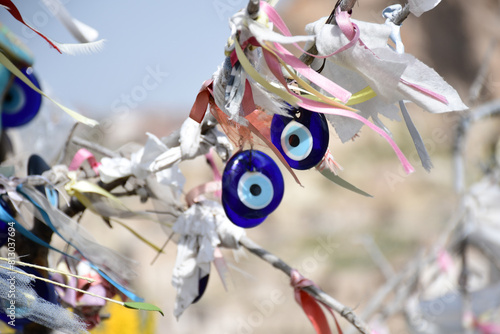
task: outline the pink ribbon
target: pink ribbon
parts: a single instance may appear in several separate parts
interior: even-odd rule
[[[214,258],[213,262],[215,267],[222,282],[224,288],[227,292],[227,277],[229,274],[229,269],[222,253],[219,247],[214,248]]]
[[[384,138],[391,146],[396,154],[402,165],[404,169],[407,174],[414,172],[414,168],[394,141],[389,135],[377,126],[367,120],[363,117],[351,111],[338,108],[329,107],[322,103],[314,101],[309,101],[304,99],[303,101],[298,103],[298,105],[309,110],[322,113],[341,116],[352,118],[361,121]]]
[[[412,88],[441,102],[447,105],[448,101],[446,97],[430,90],[426,88],[416,84],[411,83],[401,78],[400,77],[400,82]]]
[[[212,181],[205,183],[193,188],[187,193],[186,198],[186,199],[188,206],[190,206],[200,201],[203,194],[210,193],[214,193],[221,190],[222,189],[221,182],[219,181]]]
[[[333,96],[339,99],[344,103],[348,101],[352,94],[327,78],[318,73],[301,61],[279,43],[274,43],[275,46],[281,59],[291,66],[306,78],[313,82]],[[268,16],[270,21],[286,36],[291,36],[291,33],[279,15],[274,8],[265,2],[261,1],[261,7]],[[347,45],[336,51],[332,55],[342,51],[353,45]],[[296,43],[292,43],[298,48],[305,53],[307,53]],[[324,56],[310,55],[319,58],[326,58],[330,56]]]
[[[450,255],[447,251],[443,249],[444,250],[439,251],[437,258],[437,261],[438,265],[442,272],[449,273],[452,268],[453,265],[453,261]]]
[[[478,317],[474,315],[472,311],[469,311],[463,314],[464,319],[469,320],[469,322],[465,321],[463,322],[465,323],[469,323],[473,329],[477,329],[481,334],[499,334],[500,332],[500,324],[496,323],[481,321],[480,321]]]
[[[500,332],[500,324],[483,322],[484,323],[479,322],[476,318],[474,322],[474,327],[479,330],[481,334],[499,334]]]
[[[339,27],[345,36],[352,42],[360,41],[359,43],[376,56],[362,41],[359,37],[360,32],[358,27],[350,19],[350,15],[348,12],[340,11],[340,7],[338,7],[336,15],[337,23]],[[400,77],[400,82],[410,87],[443,103],[448,105],[448,101],[446,97],[431,90],[421,86],[417,84],[411,83],[404,79]]]
[[[101,321],[99,313],[101,309],[107,303],[104,299],[79,292],[72,289],[55,285],[55,288],[62,301],[78,311],[87,325],[88,331],[98,325]],[[93,270],[85,274],[79,273],[81,275],[95,280],[91,283],[83,279],[79,279],[74,277],[67,277],[57,273],[50,276],[54,281],[104,297],[111,298],[118,294],[122,300],[127,299],[117,289]]]
[[[90,166],[96,174],[97,175],[99,175],[99,172],[98,167],[102,164],[96,160],[94,155],[91,152],[84,148],[80,148],[77,152],[73,158],[68,168],[69,171],[74,171],[79,169],[83,163],[83,162],[88,161],[88,162]]]
[[[341,167],[334,159],[329,148],[327,148],[327,150],[324,155],[322,160],[318,164],[316,167],[318,171],[322,171],[326,168],[327,168],[334,173],[337,174],[337,170],[342,169]]]
[[[282,19],[274,8],[266,2],[261,2],[261,7],[268,16],[270,21],[282,32],[284,36],[292,36],[292,35],[288,28]],[[327,58],[334,55],[339,53],[353,46],[359,37],[359,29],[357,29],[356,33],[357,35],[357,39],[356,37],[347,44],[339,49],[328,55],[317,55],[311,54],[306,51],[302,48],[296,43],[292,44],[302,52],[315,58],[324,59],[322,58]]]
[[[222,176],[218,168],[215,163],[212,152],[212,150],[210,150],[205,156],[212,170],[213,176],[214,181],[221,182],[222,178]],[[214,193],[217,198],[220,198],[222,193],[220,189],[214,192]]]
[[[324,103],[307,99],[293,92],[285,85],[289,93],[297,97],[301,100],[297,105],[309,110],[322,113],[348,117],[361,121],[382,136],[392,147],[407,173],[412,173],[414,169],[392,138],[384,131],[377,126],[358,114],[351,111],[339,108],[335,108]],[[269,68],[276,78],[282,82],[285,80],[279,62],[268,52],[264,52],[264,57]]]
[[[295,300],[302,308],[318,334],[332,334],[331,330],[323,310],[319,304],[323,304],[330,313],[335,321],[338,333],[342,334],[342,331],[331,308],[320,302],[302,289],[311,286],[316,286],[316,284],[312,281],[303,277],[296,269],[292,269],[291,274],[291,285],[294,289]]]

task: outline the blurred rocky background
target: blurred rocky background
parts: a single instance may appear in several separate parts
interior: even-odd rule
[[[428,173],[421,166],[404,123],[386,122],[396,140],[417,170],[411,175],[405,175],[389,145],[380,137],[364,127],[356,140],[343,144],[333,135],[330,146],[337,161],[344,169],[339,175],[375,197],[368,198],[352,193],[329,182],[314,170],[297,173],[304,187],[297,185],[285,171],[286,192],[282,204],[261,226],[247,231],[251,238],[314,281],[332,296],[360,313],[373,294],[386,280],[361,241],[370,236],[395,270],[401,269],[424,247],[432,244],[456,209],[458,196],[453,187],[452,147],[459,116],[454,114],[434,115],[410,105],[410,113],[426,144],[435,167]],[[313,327],[293,299],[293,291],[284,275],[249,253],[223,253],[231,267],[232,284],[229,291],[225,292],[214,268],[204,297],[177,321],[172,314],[175,294],[170,281],[176,250],[174,244],[169,244],[164,254],[151,266],[155,253],[116,224],[111,232],[108,227],[89,213],[84,216],[84,224],[92,228],[98,240],[128,254],[140,263],[139,278],[134,289],[148,301],[162,307],[165,317],[143,315],[157,333],[243,333],[314,333]],[[482,103],[500,98],[500,48],[497,41],[500,36],[500,2],[493,0],[470,1],[464,0],[444,0],[438,7],[418,18],[410,15],[403,24],[402,35],[406,50],[434,69],[458,90],[464,102],[472,108]],[[150,110],[136,110],[117,116],[111,113],[104,117],[106,129],[82,129],[80,135],[112,149],[118,149],[133,142],[143,144],[146,139],[145,131],[162,137],[177,129],[190,111],[159,106]],[[491,118],[473,125],[468,135],[465,155],[467,184],[479,180],[499,138],[499,120]],[[278,8],[293,34],[304,34],[304,25],[330,14],[336,1],[312,0],[283,1]],[[382,23],[381,10],[395,2],[382,0],[359,0],[351,16],[356,19]],[[191,188],[211,179],[211,171],[203,158],[180,165],[187,179],[186,192]],[[142,221],[129,223],[158,246],[168,238],[155,223]],[[408,333],[402,316],[395,316],[388,322],[392,333]],[[481,89],[471,93],[471,87],[478,80],[484,84]],[[97,333],[111,332],[111,319]],[[135,310],[119,320],[124,324]],[[114,332],[134,332],[125,327]],[[212,51],[219,53],[224,46],[220,45]]]
[[[343,145],[333,134],[330,146],[337,161],[344,169],[340,175],[375,197],[366,198],[345,190],[329,182],[314,170],[297,173],[305,187],[299,187],[285,171],[286,192],[282,204],[261,226],[248,231],[249,236],[314,281],[335,298],[359,313],[386,279],[361,243],[364,237],[372,238],[395,270],[399,270],[416,256],[421,249],[434,243],[447,222],[456,210],[458,197],[453,186],[452,147],[459,116],[454,114],[438,115],[430,114],[415,106],[410,106],[410,113],[426,144],[435,166],[429,174],[422,168],[404,124],[386,121],[396,141],[417,169],[412,175],[405,175],[389,145],[372,131],[363,128],[358,138]],[[117,247],[127,248],[142,264],[141,278],[136,289],[144,292],[147,299],[159,303],[167,315],[163,318],[156,317],[158,332],[186,333],[314,333],[313,328],[293,298],[293,291],[284,275],[252,255],[234,257],[230,251],[225,253],[226,259],[234,268],[231,273],[233,284],[226,293],[213,267],[206,295],[177,321],[171,314],[175,294],[170,284],[170,276],[175,254],[174,244],[167,247],[167,252],[152,266],[148,265],[155,253],[134,241],[134,250],[130,249],[132,242],[119,241]],[[500,36],[499,1],[488,0],[480,1],[454,0],[443,2],[436,8],[418,18],[410,15],[401,28],[406,50],[434,69],[458,90],[463,100],[472,107],[500,97],[500,49],[497,42]],[[102,141],[119,148],[118,138],[124,143],[132,139],[140,142],[145,140],[145,130],[162,137],[177,127],[189,110],[178,110],[179,118],[161,117],[161,108],[150,114],[144,112],[118,122],[115,131]],[[473,126],[467,138],[466,153],[466,168],[467,184],[479,180],[499,138],[499,119],[487,119]],[[314,0],[284,2],[279,11],[294,34],[303,34],[305,25],[331,13],[335,1]],[[376,0],[362,0],[354,7],[352,18],[382,23],[381,10],[395,2]],[[187,178],[186,190],[210,179],[211,173],[203,158],[181,166]],[[402,316],[394,316],[389,321],[390,333],[409,333]],[[152,224],[140,227],[160,245],[166,236],[150,231],[159,229]],[[479,79],[484,85],[482,89],[471,93],[472,84]]]

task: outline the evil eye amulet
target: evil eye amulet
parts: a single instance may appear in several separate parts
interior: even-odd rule
[[[271,126],[271,141],[281,153],[291,168],[302,170],[310,169],[318,164],[323,158],[328,148],[329,138],[328,124],[324,115],[319,113],[312,112],[302,108],[290,111],[291,117],[274,114]]]
[[[37,114],[41,106],[42,96],[36,92],[20,79],[16,77],[10,87],[5,94],[1,107],[2,126],[6,128],[22,126],[31,121]],[[40,86],[37,79],[30,68],[22,70],[23,72],[30,81],[38,88],[40,88]]]
[[[228,218],[236,225],[245,228],[255,227],[264,221],[269,214],[277,208],[283,198],[284,190],[284,181],[280,170],[272,158],[262,152],[254,150],[249,150],[236,153],[227,163],[222,178],[222,204]]]

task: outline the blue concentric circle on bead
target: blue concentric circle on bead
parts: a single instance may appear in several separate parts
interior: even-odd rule
[[[31,121],[37,114],[41,106],[42,97],[20,79],[16,77],[4,97],[2,104],[2,126],[7,128],[21,126]],[[37,79],[30,68],[22,70],[24,73],[36,87],[40,88],[40,86]]]
[[[325,116],[320,113],[316,113],[302,108],[290,110],[291,117],[274,114],[271,126],[271,140],[290,166],[295,169],[304,170],[314,167],[322,160],[328,148],[329,136],[328,125]]]
[[[243,174],[239,180],[237,189],[239,198],[244,205],[251,209],[258,210],[265,208],[271,203],[274,194],[273,185],[267,176],[260,172],[250,172],[250,171]]]
[[[300,123],[293,120],[286,125],[281,134],[281,146],[285,154],[290,158],[296,161],[300,161],[306,159],[312,151],[313,145],[313,138],[311,132],[305,126]]]
[[[227,163],[222,178],[222,203],[227,216],[236,225],[246,228],[254,227],[264,221],[269,214],[277,208],[283,198],[284,190],[284,181],[280,170],[272,158],[262,152],[254,150],[247,150],[236,153]]]

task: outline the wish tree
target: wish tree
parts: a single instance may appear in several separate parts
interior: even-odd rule
[[[441,238],[435,252],[413,264],[400,274],[389,277],[381,296],[359,315],[291,266],[253,241],[247,234],[248,230],[263,228],[274,211],[281,207],[290,181],[302,186],[300,176],[310,172],[360,197],[372,197],[367,190],[343,178],[349,171],[343,171],[333,156],[332,137],[346,143],[370,131],[394,153],[393,160],[408,174],[416,171],[381,118],[403,122],[424,170],[431,171],[433,164],[425,144],[406,106],[411,103],[432,114],[447,113],[465,114],[469,110],[456,91],[436,71],[405,51],[400,33],[404,20],[410,15],[418,17],[438,5],[440,1],[413,0],[403,5],[396,4],[379,10],[386,22],[380,24],[354,20],[355,12],[364,8],[355,1],[338,1],[329,15],[307,25],[303,35],[293,35],[275,7],[277,1],[251,1],[246,7],[235,13],[229,21],[230,32],[226,45],[220,45],[221,63],[214,65],[214,72],[193,95],[193,105],[179,129],[162,139],[148,132],[146,145],[127,155],[88,141],[74,141],[72,132],[62,155],[68,155],[67,145],[71,142],[79,146],[69,164],[47,162],[38,155],[31,156],[27,163],[27,175],[5,167],[1,177],[0,220],[7,257],[0,269],[2,320],[17,332],[48,332],[52,329],[68,333],[87,332],[100,324],[104,305],[111,303],[138,310],[163,312],[131,289],[137,274],[132,260],[97,241],[79,220],[83,212],[92,212],[98,221],[110,226],[119,224],[162,257],[167,244],[175,243],[177,249],[171,282],[176,294],[173,313],[177,319],[195,303],[203,303],[210,277],[219,276],[224,286],[229,285],[231,269],[222,250],[246,249],[288,276],[296,302],[303,310],[317,333],[343,332],[382,333],[371,321],[376,308],[391,289],[401,289],[404,300],[414,301],[415,286],[401,284],[419,268],[439,263],[446,269],[450,249],[459,249],[463,257],[469,244],[483,245],[484,226],[468,239],[461,233],[465,216],[470,217],[473,195],[466,193],[459,211],[464,213],[452,223],[446,233],[456,233],[449,244]],[[3,91],[2,118],[4,130],[28,111],[27,123],[39,110],[41,95],[55,103],[78,122],[94,128],[98,123],[52,100],[31,75],[32,60],[14,43],[15,35],[1,41],[0,63],[6,79],[0,82]],[[3,10],[47,41],[55,52],[73,54],[101,51],[104,42],[60,7],[54,13],[78,39],[80,44],[67,44],[55,42],[28,24],[11,0],[0,1]],[[458,324],[428,318],[424,330],[409,321],[411,331],[437,333],[456,324],[460,330],[494,330],[494,325],[480,320],[472,294],[463,284]],[[181,167],[183,163],[203,156],[212,170],[213,179],[188,189]],[[161,227],[165,242],[160,248],[125,223],[127,219],[149,220]],[[491,194],[474,213],[492,205],[489,199],[498,197],[498,168],[487,176],[495,181],[484,181]],[[149,205],[155,210],[136,210],[124,199],[124,195]],[[403,309],[407,316],[421,312],[423,306],[417,301]],[[49,251],[59,256],[58,264],[50,269],[48,257]],[[53,235],[63,240],[66,247],[54,244]],[[498,108],[489,108],[482,115],[498,114]],[[496,290],[485,290],[496,296]]]

